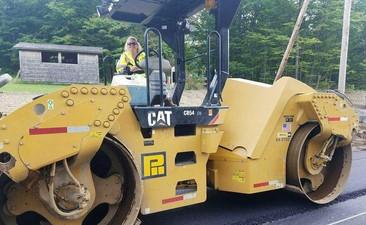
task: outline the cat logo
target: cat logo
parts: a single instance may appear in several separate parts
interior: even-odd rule
[[[149,112],[148,115],[148,125],[151,127],[158,126],[162,127],[166,127],[171,125],[171,117],[172,111],[159,111],[157,112]]]
[[[144,154],[140,157],[142,157],[142,179],[148,179],[167,176],[166,175],[166,154],[165,152],[162,152],[158,153],[154,153]]]

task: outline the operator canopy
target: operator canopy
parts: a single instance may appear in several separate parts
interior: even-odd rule
[[[131,23],[137,23],[150,28],[155,28],[161,33],[163,41],[173,50],[176,59],[175,68],[175,74],[173,78],[175,82],[174,94],[172,98],[175,104],[179,104],[185,86],[186,74],[185,43],[185,35],[190,33],[191,27],[186,19],[205,8],[211,11],[215,18],[215,29],[221,38],[222,54],[220,54],[221,60],[221,69],[217,68],[223,76],[220,86],[223,86],[229,74],[229,27],[240,4],[241,0],[102,0],[102,5],[97,7],[99,16],[106,16],[118,21],[123,21]]]
[[[151,26],[159,24],[171,23],[173,22],[180,21],[196,13],[204,8],[205,4],[205,0],[104,0],[102,6],[98,6],[97,9],[100,16],[104,16],[109,15],[113,20],[123,21],[142,24],[146,26]]]

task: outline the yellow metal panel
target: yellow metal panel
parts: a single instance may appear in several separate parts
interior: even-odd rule
[[[223,92],[224,105],[231,109],[227,112],[227,118],[223,127],[224,135],[220,144],[229,149],[234,149],[237,147],[242,147],[246,149],[250,158],[258,158],[262,155],[264,148],[282,113],[290,98],[298,94],[315,92],[312,88],[292,78],[284,77],[274,84],[274,86],[241,79],[229,79],[227,82]]]
[[[28,169],[35,170],[60,160],[77,154],[83,150],[81,146],[91,146],[82,144],[89,141],[94,143],[94,151],[98,150],[102,140],[122,113],[125,105],[129,103],[129,96],[127,90],[120,88],[86,85],[74,85],[53,93],[38,98],[32,102],[4,118],[0,120],[0,127],[2,127],[2,131],[0,131],[0,142],[8,143],[2,150],[10,153],[15,159],[16,163],[15,167],[10,170],[8,175],[16,182],[22,181],[27,177]]]
[[[209,155],[205,151],[215,152],[222,134],[218,125],[199,127],[196,128],[196,135],[175,137],[174,134],[174,128],[169,128],[153,129],[153,134],[151,138],[144,139],[141,133],[139,124],[130,106],[126,106],[125,114],[119,118],[118,123],[121,127],[120,132],[115,134],[115,137],[130,150],[135,159],[138,168],[140,168],[141,177],[146,177],[143,179],[144,195],[141,210],[142,214],[149,214],[171,209],[204,202],[206,200],[207,190],[206,166]],[[185,193],[176,193],[177,182],[194,179],[197,184],[197,191]],[[193,151],[196,157],[196,163],[181,165],[176,165],[175,159],[178,153]],[[223,122],[225,110],[221,110],[219,118]],[[144,144],[147,140],[155,144],[146,146]],[[211,138],[215,138],[214,142],[206,143]],[[165,155],[165,166],[162,163],[164,159],[163,155]]]
[[[285,163],[283,160],[285,154],[274,147],[272,152],[267,148],[264,158],[254,160],[246,157],[244,152],[233,152],[223,148],[219,148],[218,152],[210,157],[208,164],[208,170],[217,170],[217,180],[211,180],[208,182],[216,184],[216,189],[218,190],[249,194],[272,190],[283,188],[285,185]],[[266,186],[255,186],[259,184],[268,183]]]
[[[219,127],[213,128],[204,128],[202,129],[201,140],[201,148],[203,153],[209,153],[207,154],[215,153],[223,135],[223,133],[224,132],[220,131]]]
[[[230,191],[249,194],[283,188],[286,183],[286,160],[288,147],[293,135],[301,125],[310,122],[320,123],[321,131],[314,140],[314,148],[319,148],[332,134],[341,137],[343,144],[348,144],[351,140],[352,131],[357,125],[358,120],[356,114],[347,102],[334,94],[317,92],[303,84],[290,78],[283,78],[272,86],[249,81],[230,80],[224,91],[224,101],[230,108],[224,127],[225,133],[218,151],[210,156],[208,167],[209,175],[210,183],[220,190]],[[233,96],[241,96],[239,99]]]
[[[323,133],[333,134],[342,137],[347,140],[347,144],[351,142],[352,138],[352,130],[358,126],[358,118],[351,106],[347,102],[336,95],[331,93],[316,93],[305,95],[297,96],[294,101],[298,102],[300,108],[306,109],[306,114],[309,120],[311,119],[318,121],[321,126]]]

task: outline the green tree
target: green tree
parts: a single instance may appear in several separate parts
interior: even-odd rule
[[[77,1],[67,0],[62,1],[54,0],[0,0],[0,66],[3,70],[15,73],[18,69],[16,52],[12,50],[12,46],[21,41],[47,43],[99,46],[106,49],[105,54],[113,55],[117,59],[122,50],[122,45],[131,33],[141,41],[143,37],[143,28],[139,26],[132,26],[104,18],[97,18],[94,7],[99,4],[99,0],[88,1],[84,0]],[[230,54],[231,66],[231,76],[271,83],[275,75],[286,47],[298,14],[300,0],[244,0],[241,4],[231,28]],[[301,30],[297,46],[292,52],[285,74],[293,77],[298,70],[300,79],[315,87],[324,88],[336,87],[341,43],[343,8],[343,0],[315,0],[311,3]],[[366,0],[355,0],[353,5],[348,70],[348,83],[355,88],[366,88]],[[214,29],[214,20],[211,14],[204,10],[190,19],[190,23],[194,29],[187,38],[186,45],[187,58],[194,58],[187,63],[188,74],[201,77],[205,75],[206,69],[207,34]],[[172,60],[172,50],[165,47],[164,54]],[[298,51],[299,63],[295,64]],[[204,54],[197,58],[193,57]]]

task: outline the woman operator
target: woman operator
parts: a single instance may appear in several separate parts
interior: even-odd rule
[[[118,74],[122,74],[131,75],[135,73],[144,73],[141,69],[136,66],[135,58],[138,53],[142,51],[143,51],[143,49],[141,45],[137,40],[138,39],[130,35],[127,40],[124,47],[124,51],[120,57],[118,61],[116,66],[116,70]],[[145,53],[141,53],[137,59],[138,63],[143,61],[145,57]]]

